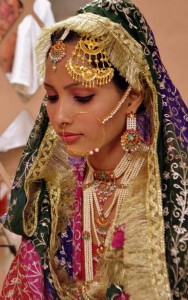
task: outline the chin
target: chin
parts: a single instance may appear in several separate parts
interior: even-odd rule
[[[67,149],[66,151],[69,158],[81,158],[85,156],[86,155],[77,154],[79,153],[74,153],[74,152]]]

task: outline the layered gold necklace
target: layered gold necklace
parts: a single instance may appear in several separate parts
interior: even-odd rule
[[[126,153],[113,171],[94,170],[87,160],[88,168],[88,174],[83,189],[83,228],[82,237],[84,241],[85,269],[85,282],[92,281],[94,276],[93,267],[93,261],[92,246],[94,238],[97,243],[97,253],[99,257],[103,255],[109,242],[108,231],[115,223],[119,213],[122,201],[126,201],[127,191],[126,187],[129,181],[138,175],[145,159],[145,155],[141,155],[141,152],[147,152],[149,147],[144,144],[141,144],[138,150],[134,153]],[[105,211],[104,207],[105,203],[111,198],[111,203]],[[111,222],[112,211],[116,211],[112,221]]]

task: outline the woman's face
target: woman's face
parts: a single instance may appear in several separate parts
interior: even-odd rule
[[[67,61],[71,56],[71,54],[77,42],[73,42],[65,43],[67,48],[66,55],[61,61],[57,63],[57,69],[55,73],[52,68],[53,67],[49,57],[46,62],[46,73],[44,86],[46,90],[48,98],[47,103],[47,112],[51,123],[56,132],[66,144],[68,152],[70,156],[82,156],[94,149],[100,148],[100,152],[95,154],[98,155],[102,152],[106,151],[106,154],[120,147],[120,138],[125,126],[125,116],[128,106],[130,105],[128,99],[112,118],[103,125],[101,122],[114,109],[121,98],[124,92],[117,89],[113,81],[101,87],[87,88],[72,79],[69,75],[65,67]]]

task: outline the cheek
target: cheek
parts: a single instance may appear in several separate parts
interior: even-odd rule
[[[119,120],[119,119],[123,113],[123,112],[125,109],[124,104],[126,103],[123,103],[119,109],[117,109],[120,101],[121,101],[122,95],[113,90],[110,95],[109,90],[106,96],[105,94],[102,100],[101,98],[100,105],[100,106],[98,109],[98,115],[102,121],[103,120],[111,115],[112,117],[111,121],[112,120],[117,119]],[[113,117],[112,115],[113,113]]]
[[[96,137],[96,132],[100,132],[102,129],[102,127],[101,122],[96,113],[92,111],[93,112],[81,112],[75,115],[75,118],[74,118],[71,126],[84,133],[84,135],[88,136],[95,135]]]
[[[55,118],[54,119],[55,113],[55,107],[47,103],[46,110],[47,110],[47,114],[51,123],[54,124]]]
[[[124,131],[126,127],[126,123],[125,116],[123,113],[119,112],[119,113],[117,112],[110,120],[106,122],[105,127],[106,137],[109,139],[113,138],[117,136],[121,136],[122,132]]]

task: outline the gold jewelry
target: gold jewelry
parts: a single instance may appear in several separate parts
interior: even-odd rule
[[[127,127],[124,133],[122,134],[121,139],[121,145],[125,152],[132,152],[136,151],[139,147],[141,142],[139,133],[136,129],[136,114],[132,113],[128,114],[127,115]]]
[[[85,86],[90,88],[96,86],[94,85],[100,86],[104,85],[110,82],[114,75],[114,70],[111,66],[111,64],[108,60],[107,55],[105,49],[104,41],[104,37],[95,38],[88,35],[83,35],[76,46],[71,58],[67,61],[66,68],[72,79],[80,83]]]
[[[66,54],[66,47],[62,40],[60,39],[58,40],[57,40],[55,44],[51,46],[49,54],[50,59],[53,64],[53,71],[56,71],[57,67],[56,66],[57,62],[61,61],[65,56]]]
[[[84,241],[85,267],[86,281],[92,281],[94,276],[93,269],[92,242],[92,233],[93,231],[98,247],[98,255],[100,256],[104,254],[105,250],[108,245],[109,241],[109,237],[108,233],[110,227],[114,225],[118,217],[122,202],[125,201],[128,192],[126,187],[130,179],[132,179],[137,176],[142,166],[146,156],[141,156],[139,152],[145,152],[149,149],[145,144],[141,144],[138,151],[134,153],[126,153],[122,159],[113,172],[113,174],[116,179],[122,177],[120,184],[117,184],[112,201],[110,205],[106,211],[101,212],[101,208],[98,200],[96,191],[94,187],[94,171],[87,160],[89,171],[86,179],[86,183],[83,188],[83,230],[82,237]],[[109,218],[116,204],[115,215],[112,222],[109,219]],[[102,243],[100,239],[102,235],[103,239]],[[97,212],[97,218],[95,212]]]
[[[66,47],[64,43],[63,42],[68,35],[70,31],[69,29],[65,29],[65,30],[60,39],[56,41],[54,45],[51,46],[49,54],[50,59],[53,64],[53,71],[55,72],[57,68],[56,66],[57,62],[61,61],[65,56],[66,54]]]
[[[111,113],[102,119],[102,124],[104,124],[114,116],[121,107],[126,100],[132,89],[132,88],[133,87],[129,86],[120,100],[117,104],[115,108],[113,109]]]
[[[67,140],[64,140],[66,145],[67,150],[68,150],[74,154],[75,154],[82,157],[85,156],[89,156],[94,155],[94,154],[99,152],[101,147],[102,147],[105,139],[105,130],[103,125],[100,120],[96,117],[93,118],[98,122],[99,126],[101,126],[101,131],[102,133],[101,140],[97,146],[92,149],[91,149],[84,151],[77,149],[72,148],[74,147],[70,147],[66,141]],[[77,115],[85,115],[89,113],[87,112],[80,112],[74,115],[75,119]],[[63,132],[64,134],[67,125],[66,123],[63,123]]]
[[[99,205],[102,207],[108,199],[109,198],[110,198],[114,191],[116,187],[117,183],[116,184],[116,179],[114,175],[113,171],[106,171],[98,170],[94,170],[93,174],[94,178],[94,188],[96,192],[98,200],[99,200]]]

